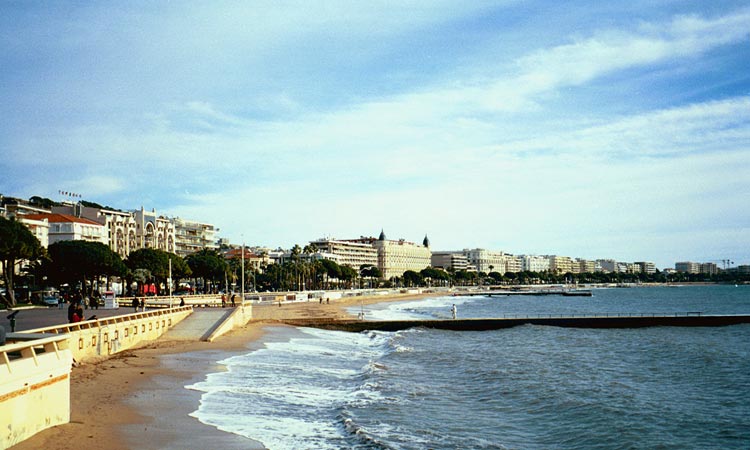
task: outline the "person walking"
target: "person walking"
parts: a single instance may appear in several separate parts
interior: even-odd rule
[[[452,318],[455,320],[457,317],[457,308],[455,304],[453,304],[452,307],[451,312],[452,310]]]
[[[133,297],[132,304],[133,309],[134,307],[134,312],[138,312],[139,302],[137,298],[138,297]]]

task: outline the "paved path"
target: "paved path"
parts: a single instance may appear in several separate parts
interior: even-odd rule
[[[33,329],[55,326],[68,323],[67,312],[67,303],[64,309],[59,309],[56,307],[47,308],[41,307],[17,309],[16,320],[16,332]],[[132,307],[122,307],[118,309],[84,309],[84,316],[87,320],[96,315],[99,319],[103,318],[130,314],[134,311]],[[5,327],[6,331],[10,332],[10,326],[7,317],[12,311],[0,310],[0,326]]]
[[[194,308],[193,313],[177,324],[165,334],[163,338],[167,340],[190,340],[194,341],[207,339],[210,334],[223,322],[226,317],[234,311],[234,308]]]

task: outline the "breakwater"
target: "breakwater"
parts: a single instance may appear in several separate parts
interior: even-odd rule
[[[318,319],[302,319],[286,320],[282,322],[290,325],[342,331],[359,332],[368,330],[389,331],[398,331],[417,327],[458,331],[482,331],[509,328],[527,324],[574,328],[638,328],[660,326],[705,327],[725,326],[750,323],[750,315],[704,315],[697,312],[669,315],[627,315],[623,314],[587,316],[550,316],[489,318],[481,318],[446,320],[398,320],[376,321]]]

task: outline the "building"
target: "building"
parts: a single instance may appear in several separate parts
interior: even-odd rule
[[[655,264],[656,263],[643,261],[644,262],[640,262],[634,263],[639,265],[642,273],[651,274],[652,274],[656,273],[656,268]]]
[[[550,261],[550,271],[560,274],[573,273],[573,262],[571,258],[566,256],[550,255],[548,257]]]
[[[216,234],[218,230],[211,224],[187,220],[177,217],[170,220],[174,235],[174,250],[170,250],[182,257],[194,253],[203,249],[208,249],[217,250],[219,247],[217,243]]]
[[[507,255],[501,251],[491,251],[480,248],[473,249],[464,249],[462,252],[467,259],[470,265],[474,266],[478,272],[488,273],[498,271],[496,272],[505,273],[507,264]]]
[[[267,265],[272,263],[267,251],[259,251],[244,247],[244,260],[245,268],[261,274]],[[243,248],[231,248],[224,252],[224,257],[226,260],[243,259]]]
[[[430,266],[431,264],[431,253],[428,239],[425,235],[422,245],[420,245],[401,239],[397,241],[386,239],[384,232],[382,230],[379,238],[373,241],[373,247],[377,250],[378,260],[377,266],[382,273],[384,279],[389,279],[395,277],[401,277],[405,272],[410,270],[418,272]]]
[[[524,271],[535,272],[544,272],[550,270],[550,262],[549,258],[545,256],[529,255],[521,255],[522,264],[522,268]]]
[[[80,202],[76,204],[64,204],[60,206],[53,206],[51,210],[55,213],[67,214],[92,220],[105,226],[108,240],[108,245],[112,250],[123,258],[139,248],[139,241],[137,237],[137,224],[134,214],[126,212],[109,209],[98,208],[85,206]]]
[[[437,252],[433,252],[431,256],[431,266],[435,268],[440,268],[449,271],[457,272],[473,269],[465,255],[460,252],[448,251],[441,251]]]
[[[618,264],[615,260],[611,259],[599,259],[595,261],[599,267],[601,272],[608,273],[618,272]]]
[[[699,270],[701,274],[715,275],[719,272],[719,268],[718,268],[717,264],[708,262],[706,263],[701,263],[700,266]]]
[[[102,224],[85,218],[79,218],[74,216],[63,214],[47,213],[49,214],[27,214],[23,216],[24,220],[41,221],[47,220],[48,226],[48,245],[61,241],[80,240],[108,244],[106,229]]]
[[[517,273],[523,271],[523,262],[520,256],[511,255],[506,253],[505,258],[505,272]]]
[[[360,267],[364,265],[378,266],[378,250],[371,244],[359,242],[356,240],[339,240],[322,238],[315,241],[311,241],[310,244],[315,246],[325,259],[331,259],[335,261],[340,265],[346,265],[359,271]],[[335,258],[331,258],[330,255],[335,255]]]
[[[134,215],[136,223],[136,249],[145,248],[156,249],[166,251],[171,253],[175,253],[175,228],[172,222],[166,217],[157,215],[154,209],[149,212],[142,207],[140,210],[134,211]]]
[[[30,218],[26,215],[21,215],[16,217],[16,220],[27,227],[35,237],[39,240],[40,244],[43,248],[47,248],[49,245],[49,219],[45,218],[36,220]]]
[[[688,273],[695,274],[700,273],[700,264],[698,263],[688,261],[679,262],[675,263],[675,270],[678,272]]]
[[[596,271],[596,262],[592,260],[587,260],[579,258],[576,258],[575,263],[578,267],[578,273],[592,273]]]

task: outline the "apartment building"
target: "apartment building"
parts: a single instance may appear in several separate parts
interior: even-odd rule
[[[526,271],[535,272],[542,272],[550,270],[550,262],[549,258],[545,256],[529,255],[521,255],[522,266],[522,270]]]
[[[25,215],[20,215],[16,216],[16,220],[27,227],[35,237],[39,240],[40,244],[43,248],[47,248],[49,245],[49,218],[37,219],[33,219]]]
[[[550,263],[550,271],[561,274],[569,273],[574,273],[573,260],[569,257],[565,256],[553,255],[548,256]],[[577,266],[576,269],[577,272]]]
[[[577,265],[579,273],[592,273],[596,271],[596,262],[592,260],[588,260],[577,258],[575,261],[575,265]]]
[[[433,252],[431,256],[431,266],[437,268],[441,268],[448,271],[455,271],[455,272],[474,269],[469,263],[467,257],[463,254],[459,252],[449,251],[440,251],[438,252]]]
[[[700,264],[695,262],[685,261],[680,262],[675,262],[675,269],[677,272],[690,273],[695,274],[700,273]]]
[[[52,212],[66,214],[89,219],[99,223],[105,226],[109,247],[124,259],[131,252],[139,248],[139,241],[137,235],[137,224],[134,214],[121,211],[85,206],[80,202],[75,204],[71,203],[65,203],[60,206],[52,206]]]
[[[173,252],[180,256],[184,257],[188,255],[204,249],[211,249],[215,250],[219,248],[216,239],[216,234],[218,230],[211,224],[188,220],[177,217],[169,220],[171,226],[174,234],[174,248]]]
[[[346,265],[359,271],[361,265],[367,265],[378,266],[378,250],[371,244],[359,242],[355,240],[339,240],[322,238],[315,241],[311,241],[310,244],[315,246],[321,254],[327,254],[325,258],[334,260],[340,265]],[[335,255],[334,259],[327,255]]]
[[[476,248],[474,249],[466,249],[462,250],[462,254],[466,257],[470,265],[474,266],[477,271],[487,273],[497,271],[503,273],[506,271],[506,264],[507,256],[501,251],[492,251],[481,248]]]
[[[106,245],[108,242],[105,227],[100,223],[87,219],[64,214],[47,213],[45,214],[24,214],[23,219],[29,221],[46,221],[48,224],[48,246],[60,241],[75,240],[81,240],[93,242],[100,242]]]
[[[643,261],[641,262],[637,262],[634,264],[638,264],[640,268],[641,273],[652,274],[656,273],[656,268],[655,263],[651,262]]]

